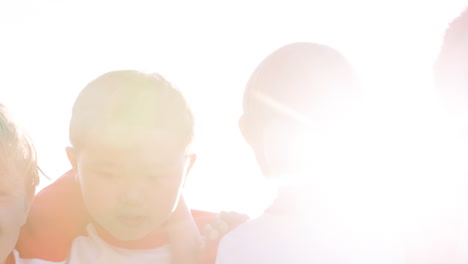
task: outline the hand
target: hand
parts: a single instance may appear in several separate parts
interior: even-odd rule
[[[239,226],[241,224],[247,221],[249,218],[247,215],[234,212],[230,212],[222,211],[213,221],[213,222],[209,224],[204,228],[203,235],[206,240],[210,241],[219,239],[225,235],[225,234]]]

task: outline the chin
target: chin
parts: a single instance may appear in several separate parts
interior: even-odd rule
[[[124,232],[120,232],[116,234],[113,234],[114,237],[119,240],[124,241],[130,241],[139,240],[144,238],[149,235],[150,232],[145,232],[139,231],[141,232],[136,231],[132,232],[131,230],[128,230]]]

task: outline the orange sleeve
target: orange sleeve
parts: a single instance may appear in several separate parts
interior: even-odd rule
[[[81,197],[79,185],[74,178],[73,172],[69,171],[64,175],[36,195],[32,203],[29,216],[25,225],[20,232],[19,239],[16,248],[19,253],[21,258],[36,258],[55,262],[64,261],[71,247],[72,242],[75,237],[84,233],[86,225],[89,219],[86,213]]]

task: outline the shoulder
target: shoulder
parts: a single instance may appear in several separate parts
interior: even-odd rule
[[[235,243],[238,241],[243,241],[250,238],[255,237],[258,239],[262,237],[265,234],[271,236],[271,231],[277,229],[279,225],[281,225],[282,219],[281,217],[277,217],[270,215],[264,214],[256,218],[252,219],[242,224],[235,229],[226,234],[221,241],[224,244],[231,243]]]
[[[287,250],[297,251],[293,249],[301,242],[299,238],[303,236],[306,231],[294,222],[295,218],[288,216],[265,214],[246,222],[230,232],[223,237],[218,248],[217,264],[240,263],[285,263],[290,262],[284,258],[291,256]],[[313,241],[304,241],[308,244]]]
[[[217,258],[217,264],[238,263],[248,263],[258,254],[251,254],[250,251],[257,251],[256,247],[260,244],[263,244],[258,242],[268,236],[271,240],[271,233],[272,231],[270,222],[272,221],[269,216],[263,215],[255,219],[250,220],[242,224],[238,227],[225,235],[221,240],[219,244]]]
[[[212,224],[216,221],[219,215],[218,213],[209,212],[197,210],[192,210],[192,216],[202,234],[204,229],[207,225]],[[207,240],[205,245],[205,249],[203,254],[202,261],[203,264],[214,264],[216,261],[218,253],[218,247],[221,239],[223,239],[223,235],[216,240]],[[239,223],[232,226],[231,228],[236,228]],[[245,218],[242,222],[247,220]]]
[[[249,247],[246,242],[250,240],[249,235],[255,235],[249,232],[253,220],[248,222],[241,225],[224,236],[219,243],[216,259],[216,264],[223,264],[246,263],[244,257],[245,253],[245,249]]]
[[[254,219],[240,225],[240,226],[226,234],[221,240],[220,243],[220,248],[230,246],[228,247],[233,247],[239,244],[243,244],[241,242],[246,240],[250,238],[248,237],[254,236],[260,231],[259,227],[261,228],[261,221],[258,219]]]

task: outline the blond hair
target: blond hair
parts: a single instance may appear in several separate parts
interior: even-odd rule
[[[40,170],[37,164],[36,151],[30,139],[23,130],[21,130],[11,117],[7,109],[4,105],[0,104],[0,173],[3,173],[7,175],[19,175],[23,176],[25,181],[27,194],[31,197],[34,196],[36,187],[39,183],[39,172]]]
[[[70,141],[76,149],[84,146],[90,133],[95,132],[100,133],[104,129],[113,125],[119,125],[130,131],[136,129],[155,128],[169,133],[180,148],[186,148],[192,141],[194,130],[194,117],[182,93],[161,76],[157,74],[148,74],[131,70],[123,70],[106,73],[88,84],[80,93],[74,104],[70,126]]]

